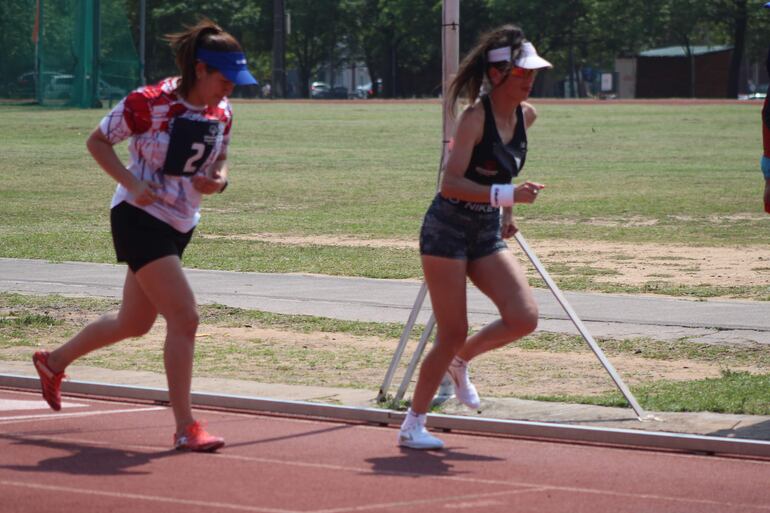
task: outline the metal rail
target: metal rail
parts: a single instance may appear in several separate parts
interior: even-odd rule
[[[770,442],[762,441],[649,431],[567,425],[555,423],[510,420],[431,414],[428,418],[427,426],[437,430],[466,432],[470,434],[491,434],[548,441],[571,443],[583,443],[634,448],[669,450],[694,453],[745,457],[761,459],[770,458]],[[363,422],[385,426],[398,425],[402,422],[404,413],[390,410],[373,408],[360,408],[299,401],[286,401],[233,395],[192,392],[192,404],[196,407],[315,417],[346,422]],[[61,384],[64,395],[96,396],[167,403],[169,393],[164,389],[73,381],[66,381]],[[38,391],[40,386],[37,377],[0,374],[0,388]]]

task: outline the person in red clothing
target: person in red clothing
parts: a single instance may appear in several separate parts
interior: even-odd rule
[[[90,324],[67,342],[51,352],[39,351],[32,358],[40,378],[43,396],[54,411],[61,408],[60,386],[66,367],[81,356],[124,339],[143,335],[149,331],[159,314],[165,318],[167,326],[164,355],[170,402],[176,423],[174,446],[178,450],[213,451],[225,445],[222,438],[208,434],[193,417],[190,397],[195,336],[198,324],[197,307],[193,292],[183,272],[181,258],[198,222],[202,195],[222,192],[227,185],[227,154],[232,122],[232,111],[227,97],[236,85],[255,84],[240,45],[235,38],[210,20],[204,20],[180,33],[167,35],[182,76],[165,79],[156,85],[141,88],[129,94],[105,117],[88,138],[87,148],[100,167],[118,183],[111,205],[111,230],[118,261],[128,264],[120,310],[104,316]],[[126,167],[115,153],[114,145],[129,139],[130,163]]]
[[[763,197],[764,205],[764,209],[766,213],[770,214],[770,97],[766,95],[762,111],[763,154],[761,160],[761,168],[765,181],[765,185]],[[770,46],[766,58],[766,67],[768,75],[770,76]],[[770,2],[766,2],[763,7],[770,10]]]
[[[765,212],[770,214],[770,95],[765,97],[762,113],[763,152],[761,163],[761,167],[765,181],[764,196],[763,194]],[[766,60],[766,64],[768,75],[770,75],[770,48],[768,48],[768,52]],[[770,9],[770,1],[764,6]]]

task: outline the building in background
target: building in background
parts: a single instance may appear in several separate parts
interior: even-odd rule
[[[692,57],[688,56],[686,49],[680,46],[672,46],[644,51],[633,57],[616,59],[615,67],[618,78],[618,98],[723,98],[727,97],[729,67],[733,49],[731,46],[691,46]]]

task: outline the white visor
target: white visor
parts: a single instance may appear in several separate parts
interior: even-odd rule
[[[511,58],[511,48],[506,46],[507,47],[496,48],[488,51],[487,56],[487,60],[489,63],[502,62],[510,62]]]
[[[519,57],[514,64],[518,67],[526,69],[532,69],[553,68],[552,64],[538,55],[534,46],[529,41],[525,41],[522,45]]]

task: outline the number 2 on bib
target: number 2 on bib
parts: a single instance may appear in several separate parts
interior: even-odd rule
[[[184,174],[195,174],[198,169],[205,152],[206,146],[202,143],[197,142],[192,144],[192,149],[195,153],[191,157],[187,159],[183,171]]]
[[[178,117],[173,120],[171,128],[167,153],[163,168],[163,174],[174,176],[191,176],[198,172],[208,159],[219,141],[220,126],[217,121],[201,121]]]

